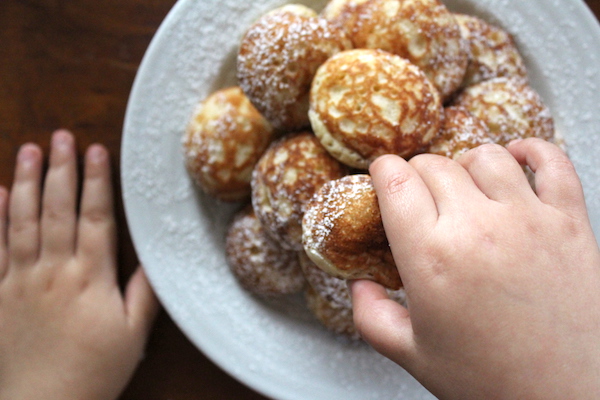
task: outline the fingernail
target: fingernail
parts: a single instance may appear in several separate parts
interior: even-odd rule
[[[511,146],[520,142],[524,140],[520,138],[519,139],[515,139],[510,141],[508,144],[508,146]]]
[[[30,166],[33,162],[35,158],[36,154],[35,155],[36,149],[35,145],[27,143],[21,146],[17,156],[17,162],[24,166]]]
[[[71,134],[67,131],[63,130],[59,130],[54,133],[52,139],[52,146],[58,150],[64,151],[65,150],[69,150],[72,145],[73,140]]]
[[[106,157],[106,153],[104,149],[104,148],[99,145],[91,145],[88,151],[88,157],[90,161],[95,163],[99,163],[104,161]]]

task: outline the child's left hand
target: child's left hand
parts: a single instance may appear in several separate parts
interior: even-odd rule
[[[75,144],[73,136],[67,131],[58,131],[53,136],[48,170],[42,186],[43,155],[39,147],[32,144],[23,145],[18,155],[14,183],[11,193],[0,187],[0,399],[76,399],[87,400],[116,398],[130,379],[143,354],[147,337],[159,305],[141,268],[132,275],[124,295],[119,290],[116,275],[116,228],[113,213],[113,202],[108,152],[100,145],[92,145],[86,153],[82,193],[79,199]]]

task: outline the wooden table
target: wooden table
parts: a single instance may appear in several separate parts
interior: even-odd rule
[[[60,126],[70,129],[76,134],[81,153],[90,143],[101,142],[112,151],[115,181],[119,181],[119,160],[122,125],[130,88],[143,55],[153,35],[175,0],[0,0],[0,161],[0,185],[11,186],[15,155],[21,144],[31,140],[48,149],[49,133]],[[163,311],[159,317],[150,340],[145,359],[120,400],[266,399],[230,377],[193,346]],[[121,280],[125,279],[138,262],[129,236],[121,203],[116,211],[121,235],[119,259],[122,265]],[[585,0],[596,16],[600,18],[600,0]]]

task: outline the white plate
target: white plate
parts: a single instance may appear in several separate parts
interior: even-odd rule
[[[283,0],[218,0],[202,1],[180,0],[165,19],[147,51],[135,81],[127,111],[122,148],[122,178],[125,207],[134,243],[154,288],[170,315],[199,349],[236,378],[268,396],[279,399],[419,399],[433,397],[400,368],[376,354],[365,345],[349,344],[328,334],[312,318],[297,299],[275,304],[259,301],[245,293],[230,274],[224,260],[223,241],[225,227],[233,208],[208,199],[194,188],[184,169],[180,141],[184,127],[196,103],[215,89],[235,83],[235,57],[238,42],[248,25],[264,12],[282,4]],[[558,131],[564,136],[585,188],[592,221],[597,237],[600,232],[600,181],[599,177],[600,77],[597,71],[600,64],[600,26],[581,0],[445,0],[450,9],[477,15],[502,26],[514,34],[527,63],[532,84],[552,110]],[[320,10],[324,1],[304,2]]]

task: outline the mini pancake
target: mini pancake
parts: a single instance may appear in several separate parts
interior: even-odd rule
[[[396,154],[407,158],[421,151],[437,135],[440,128],[443,110],[439,93],[419,68],[400,57],[380,50],[361,49],[341,52],[332,57],[318,69],[311,88],[309,116],[313,130],[325,148],[340,161],[354,168],[366,169],[373,160],[383,154]]]
[[[352,307],[347,307],[331,301],[321,295],[312,286],[307,286],[304,293],[305,298],[308,309],[327,330],[355,341],[360,340],[360,336],[354,324]]]
[[[441,93],[445,100],[460,86],[466,70],[468,59],[468,47],[461,35],[459,27],[454,17],[440,1],[436,0],[332,0],[322,12],[323,16],[344,28],[353,42],[355,48],[363,48],[380,49],[403,57],[422,69],[427,76]]]
[[[315,194],[307,206],[302,225],[304,250],[310,259],[320,268],[332,276],[344,279],[369,279],[377,282],[390,289],[399,289],[402,285],[384,230],[376,194],[370,176],[365,174],[348,176],[328,182]]]
[[[285,248],[293,250],[302,250],[302,220],[306,205],[313,195],[322,185],[331,180],[339,178],[347,174],[348,170],[328,153],[313,134],[309,132],[287,135],[271,145],[258,162],[252,175],[252,203],[257,216],[269,234]]]
[[[251,26],[244,36],[239,49],[237,63],[237,76],[243,90],[257,108],[278,130],[291,131],[308,127],[308,98],[311,82],[318,67],[334,53],[353,47],[343,30],[339,29],[317,15],[313,10],[301,5],[289,5],[270,12],[262,17]]]
[[[465,108],[453,106],[445,108],[445,114],[444,123],[438,137],[434,140],[429,148],[428,152],[448,157],[456,160],[461,155],[470,149],[474,148],[487,143],[494,143],[492,136],[486,124],[478,118],[469,113]]]
[[[217,91],[206,98],[195,110],[183,138],[183,147],[185,163],[188,173],[205,192],[221,200],[228,201],[237,201],[249,197],[251,176],[254,166],[271,141],[273,134],[272,127],[253,106],[238,86]]]
[[[226,260],[232,272],[242,287],[253,294],[270,297],[296,293],[302,291],[305,285],[305,279],[298,260],[296,252],[286,250],[268,236],[253,211],[252,207],[249,206],[236,214],[233,221],[228,230],[226,238]]]
[[[507,32],[499,27],[490,24],[474,16],[462,14],[454,14],[460,28],[462,37],[469,43],[469,61],[464,79],[461,86],[465,87],[486,80],[497,77],[520,77],[526,79],[527,73],[525,65],[512,36]]]
[[[455,100],[454,105],[463,107],[486,124],[492,135],[493,141],[501,145],[507,145],[511,140],[535,137],[551,141],[554,137],[554,122],[549,109],[544,104],[538,93],[528,85],[524,79],[520,78],[499,77],[484,81],[466,88]]]

